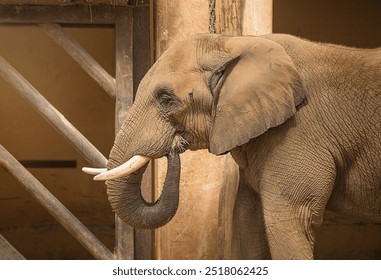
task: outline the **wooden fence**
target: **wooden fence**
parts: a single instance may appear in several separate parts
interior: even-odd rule
[[[0,25],[10,25],[14,27],[28,25],[38,25],[59,45],[99,84],[110,97],[114,99],[116,104],[115,131],[118,131],[128,110],[132,104],[136,87],[136,82],[149,66],[150,60],[149,56],[150,52],[146,43],[150,37],[150,8],[149,1],[141,1],[133,6],[120,7],[102,6],[95,6],[86,11],[83,6],[30,6],[0,5]],[[148,259],[152,256],[151,232],[135,230],[124,223],[116,216],[115,220],[116,228],[115,236],[116,240],[115,251],[111,252],[59,201],[0,144],[0,165],[6,169],[65,229],[97,259]],[[98,167],[106,167],[107,160],[89,141],[4,58],[0,55],[0,76],[12,86],[18,94],[28,101],[33,108],[50,124],[92,165]],[[113,77],[98,64],[94,58],[64,30],[63,26],[87,27],[92,26],[107,26],[115,29],[115,77]],[[0,234],[0,258],[23,259],[23,256]],[[152,185],[146,184],[144,188],[150,193]],[[141,55],[142,49],[146,49],[145,57]],[[141,65],[134,69],[134,63]]]

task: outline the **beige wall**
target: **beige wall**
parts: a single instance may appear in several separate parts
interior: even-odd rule
[[[75,160],[78,168],[31,168],[31,172],[112,250],[114,241],[113,221],[114,216],[108,203],[103,183],[95,183],[90,176],[84,176],[80,169],[84,166],[88,165],[72,147],[0,77],[0,143],[19,160]],[[41,92],[46,99],[50,102],[71,122],[107,157],[114,140],[114,101],[58,46],[38,27],[0,27],[0,54],[5,58]],[[33,200],[13,178],[0,167],[0,231],[26,258],[39,259],[71,258],[78,259],[91,257],[49,214]],[[113,29],[69,29],[69,33],[96,58],[101,65],[112,74],[114,69],[113,48]]]

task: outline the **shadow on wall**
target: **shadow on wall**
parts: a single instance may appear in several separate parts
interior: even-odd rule
[[[286,33],[299,36],[311,40],[364,48],[381,47],[381,1],[365,0],[321,0],[317,1],[309,0],[273,0],[274,6],[273,10],[274,16],[273,33]],[[371,224],[351,219],[329,212],[325,216],[324,223],[318,234],[315,255],[316,259],[381,259],[381,224]]]

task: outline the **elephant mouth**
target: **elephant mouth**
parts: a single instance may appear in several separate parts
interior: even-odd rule
[[[189,143],[184,137],[179,134],[176,134],[172,142],[170,153],[172,155],[176,154],[180,154],[184,152],[188,149],[189,145]]]
[[[113,179],[117,179],[128,175],[138,170],[146,165],[149,161],[154,159],[154,158],[142,155],[136,155],[131,158],[122,164],[112,169],[102,168],[94,168],[86,167],[82,168],[83,172],[91,175],[95,175],[94,180],[97,181],[104,181]],[[179,134],[176,134],[173,139],[169,153],[166,155],[168,158],[168,154],[172,156],[180,154],[184,152],[188,149],[189,145],[188,141],[184,137]]]

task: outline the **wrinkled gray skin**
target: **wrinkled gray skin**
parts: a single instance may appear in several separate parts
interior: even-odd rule
[[[106,181],[109,198],[116,213],[129,224],[143,228],[156,228],[168,222],[176,212],[178,200],[179,153],[185,150],[207,149],[217,155],[230,152],[240,168],[240,183],[234,210],[233,251],[235,258],[312,259],[316,230],[321,225],[325,209],[375,221],[381,220],[381,49],[365,50],[311,42],[287,35],[269,35],[262,37],[231,37],[206,34],[194,36],[168,49],[148,72],[140,84],[136,100],[116,140],[110,155],[109,168],[113,168],[135,155],[145,155],[155,158],[170,155],[166,186],[158,202],[150,204],[142,200],[139,187],[142,169],[125,178]]]

